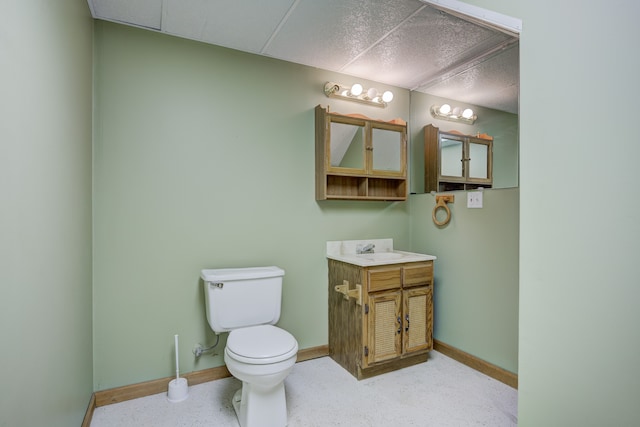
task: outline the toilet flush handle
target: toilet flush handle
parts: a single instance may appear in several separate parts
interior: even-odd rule
[[[209,282],[209,285],[213,287],[216,287],[222,289],[224,284],[221,282]]]

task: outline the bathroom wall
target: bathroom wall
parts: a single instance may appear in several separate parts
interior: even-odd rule
[[[325,246],[327,240],[392,237],[399,249],[410,249],[408,203],[315,201],[314,107],[330,104],[332,111],[363,114],[380,119],[409,118],[409,91],[397,89],[391,107],[384,109],[328,99],[321,90],[327,80],[352,84],[351,77],[105,22],[96,22],[94,180],[94,336],[95,390],[99,390],[173,375],[173,334],[180,334],[180,366],[182,373],[224,364],[221,354],[194,359],[191,350],[196,343],[213,344],[214,336],[206,322],[201,268],[277,265],[286,270],[281,326],[294,333],[302,349],[327,344],[327,274]],[[224,349],[224,334],[218,349]]]
[[[522,427],[565,426],[638,425],[640,417],[637,356],[640,352],[640,312],[637,307],[640,296],[637,274],[637,255],[640,251],[640,202],[638,198],[637,163],[640,153],[636,114],[640,87],[636,72],[640,66],[640,54],[638,50],[640,3],[629,1],[556,2],[550,1],[469,0],[468,2],[522,19],[520,110],[520,211],[519,404],[518,425]]]
[[[487,190],[483,192],[483,209],[470,209],[466,207],[466,191],[448,192],[456,197],[454,203],[449,205],[452,220],[446,226],[437,227],[431,217],[436,202],[432,194],[413,194],[410,199],[411,215],[411,237],[413,250],[437,256],[434,275],[434,338],[512,372],[518,373],[518,264],[519,190],[515,188]]]
[[[77,1],[24,0],[3,2],[0,17],[0,175],[0,347],[0,427],[57,427],[80,426],[92,392],[91,190],[92,22],[86,2]]]
[[[472,105],[479,119],[472,125],[434,119],[430,113],[430,106],[446,103],[462,105],[456,101],[414,92],[411,96],[411,191],[418,193],[410,197],[412,250],[428,253],[438,256],[435,266],[434,333],[435,338],[514,373],[518,372],[518,259],[519,193],[517,188],[502,187],[518,187],[518,115]],[[436,201],[432,194],[424,194],[424,126],[432,124],[444,131],[454,130],[467,134],[486,133],[494,137],[494,183],[497,188],[484,191],[484,205],[482,209],[467,209],[466,204],[467,191],[446,192],[455,196],[455,202],[449,205],[452,213],[452,221],[445,227],[437,227],[430,217]]]

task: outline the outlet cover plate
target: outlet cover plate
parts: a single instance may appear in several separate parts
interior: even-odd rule
[[[467,195],[467,208],[482,208],[483,206],[483,192],[481,191],[477,191],[473,192],[468,192]]]

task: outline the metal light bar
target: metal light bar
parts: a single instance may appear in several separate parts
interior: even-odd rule
[[[469,124],[473,124],[477,120],[477,116],[472,110],[468,108],[463,110],[458,107],[452,108],[448,104],[444,104],[441,106],[437,105],[433,105],[430,110],[432,116],[438,119],[451,121]]]
[[[351,86],[346,86],[339,83],[331,82],[327,82],[324,87],[324,94],[328,97],[352,101],[383,108],[385,108],[393,98],[393,93],[389,91],[385,91],[383,94],[379,94],[375,88],[370,88],[366,90],[359,84],[355,84]]]

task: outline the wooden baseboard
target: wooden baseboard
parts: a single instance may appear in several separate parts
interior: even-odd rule
[[[449,357],[482,373],[508,385],[514,388],[518,389],[518,375],[492,364],[438,340],[434,340],[434,350],[435,350]]]
[[[93,407],[97,407],[116,403],[147,396],[160,393],[167,392],[168,388],[168,383],[175,377],[166,377],[160,379],[148,381],[140,383],[95,392],[93,397],[94,403]],[[195,385],[231,376],[231,375],[225,366],[221,366],[192,372],[181,376],[187,379],[189,386]],[[299,350],[297,358],[297,362],[301,362],[329,355],[328,345],[324,345],[307,349]],[[93,408],[89,409],[93,412]]]
[[[81,427],[90,427],[94,411],[96,407],[95,400],[95,393],[92,393],[89,404],[82,423]]]

